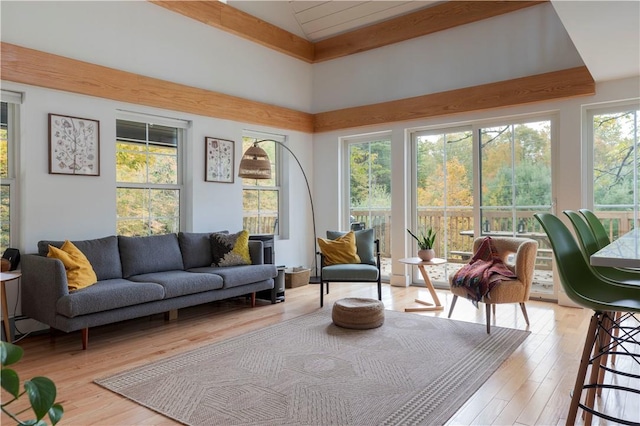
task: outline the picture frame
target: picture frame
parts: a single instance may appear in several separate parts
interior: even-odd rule
[[[49,113],[48,115],[49,127],[49,174],[100,176],[100,141],[99,120]]]
[[[234,183],[235,141],[211,137],[205,137],[205,182]]]

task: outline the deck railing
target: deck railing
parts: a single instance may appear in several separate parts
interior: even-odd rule
[[[438,257],[444,257],[446,247],[446,257],[449,262],[466,262],[471,254],[474,235],[520,235],[536,239],[539,243],[537,268],[551,269],[551,246],[540,224],[533,216],[534,211],[517,211],[514,227],[514,218],[511,211],[491,211],[483,210],[483,223],[479,231],[475,231],[473,208],[462,208],[448,209],[446,213],[442,210],[434,209],[418,209],[417,233],[425,232],[430,226],[438,234],[434,248]],[[369,210],[351,210],[352,222],[362,223],[367,228],[374,228],[376,237],[380,240],[381,257],[391,257],[391,209],[371,209]],[[633,228],[633,212],[596,211],[608,232],[610,239],[613,241]],[[273,230],[276,226],[276,216],[245,217],[244,225],[251,233],[253,229]],[[514,228],[518,231],[512,234]]]
[[[483,211],[484,222],[481,231],[475,231],[473,208],[460,208],[458,209],[448,209],[446,213],[442,210],[432,209],[419,209],[417,220],[417,233],[423,233],[430,227],[438,234],[434,248],[438,257],[445,257],[449,262],[466,263],[472,254],[473,237],[481,232],[482,235],[519,235],[534,238],[539,242],[539,250],[537,262],[537,267],[541,269],[551,269],[551,251],[548,239],[538,222],[532,216],[533,212],[519,212],[516,216],[516,229],[522,232],[512,233],[514,219],[510,211]],[[391,214],[390,210],[381,209],[364,211],[353,210],[351,214],[354,222],[363,223],[365,227],[375,228],[376,236],[380,241],[381,257],[391,257],[391,245],[390,236]]]

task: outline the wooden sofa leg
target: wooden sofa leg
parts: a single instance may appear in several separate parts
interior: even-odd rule
[[[83,350],[87,350],[88,344],[88,333],[89,329],[88,328],[84,328],[81,330],[82,336],[82,344]]]
[[[256,292],[252,292],[254,293],[251,293],[251,306],[253,309],[256,305]]]
[[[178,311],[179,310],[175,309],[167,312],[166,311],[164,315],[165,317],[165,321],[174,321],[178,319]]]

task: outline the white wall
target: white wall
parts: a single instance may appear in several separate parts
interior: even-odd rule
[[[24,102],[20,107],[19,187],[20,249],[24,252],[33,252],[40,239],[86,239],[115,234],[116,220],[115,147],[116,131],[115,126],[117,110],[124,110],[190,121],[191,125],[185,145],[186,169],[184,174],[186,198],[193,201],[188,206],[185,229],[200,232],[227,229],[233,231],[242,229],[242,202],[241,181],[236,176],[234,184],[204,182],[204,140],[207,135],[236,141],[235,148],[236,170],[242,153],[241,146],[242,131],[246,129],[287,135],[289,146],[298,156],[312,178],[311,161],[306,148],[311,144],[311,135],[295,132],[145,107],[7,82],[3,82],[2,89],[25,92]],[[79,116],[100,121],[100,152],[101,162],[100,177],[74,176],[48,174],[48,114],[52,113]],[[311,245],[307,248],[297,240],[301,237],[310,238],[306,186],[298,178],[299,168],[294,162],[286,162],[292,179],[290,190],[293,201],[290,207],[290,234],[295,240],[279,240],[276,247],[279,263],[310,264],[313,258]]]
[[[584,64],[551,5],[544,4],[380,48],[317,64],[313,68],[313,112],[318,112],[411,97],[576,67]]]
[[[231,34],[144,1],[2,1],[1,6],[2,41],[125,71],[304,111],[309,111],[311,103],[311,65]]]
[[[236,167],[241,155],[242,130],[247,129],[285,135],[292,150],[297,153],[311,180],[313,173],[310,156],[311,135],[302,133],[146,107],[2,81],[2,89],[25,92],[25,101],[21,107],[20,186],[20,248],[25,252],[33,251],[38,240],[53,238],[83,239],[115,234],[115,116],[119,109],[186,120],[192,123],[186,144],[187,169],[185,175],[186,193],[194,201],[187,209],[186,230],[203,231],[225,229],[233,230],[242,228],[241,182],[236,178],[234,184],[204,183],[204,136],[212,136],[236,141]],[[165,80],[301,110],[309,110],[311,99],[311,65],[144,1],[100,2],[93,1],[59,2],[1,2],[2,41],[59,55]],[[47,151],[47,114],[51,112],[99,120],[101,133],[101,175],[97,177],[49,175]],[[291,205],[290,239],[276,242],[277,262],[295,265],[309,265],[314,258],[311,244],[310,219],[306,188],[299,178],[298,164],[287,162],[292,178],[290,189]]]

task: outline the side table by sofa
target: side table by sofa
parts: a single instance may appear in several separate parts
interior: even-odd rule
[[[405,264],[415,265],[417,266],[424,280],[426,288],[428,289],[433,299],[434,303],[429,302],[418,299],[415,299],[415,302],[425,306],[409,308],[405,308],[405,312],[436,311],[443,310],[444,308],[440,302],[436,292],[425,268],[425,266],[431,266],[444,264],[447,260],[439,258],[434,258],[429,261],[424,261],[417,257],[412,258],[403,258],[398,261]]]
[[[5,338],[7,342],[12,342],[12,335],[9,320],[7,301],[6,290],[5,284],[12,281],[17,280],[21,277],[21,271],[18,270],[14,271],[0,272],[0,289],[1,305]]]

